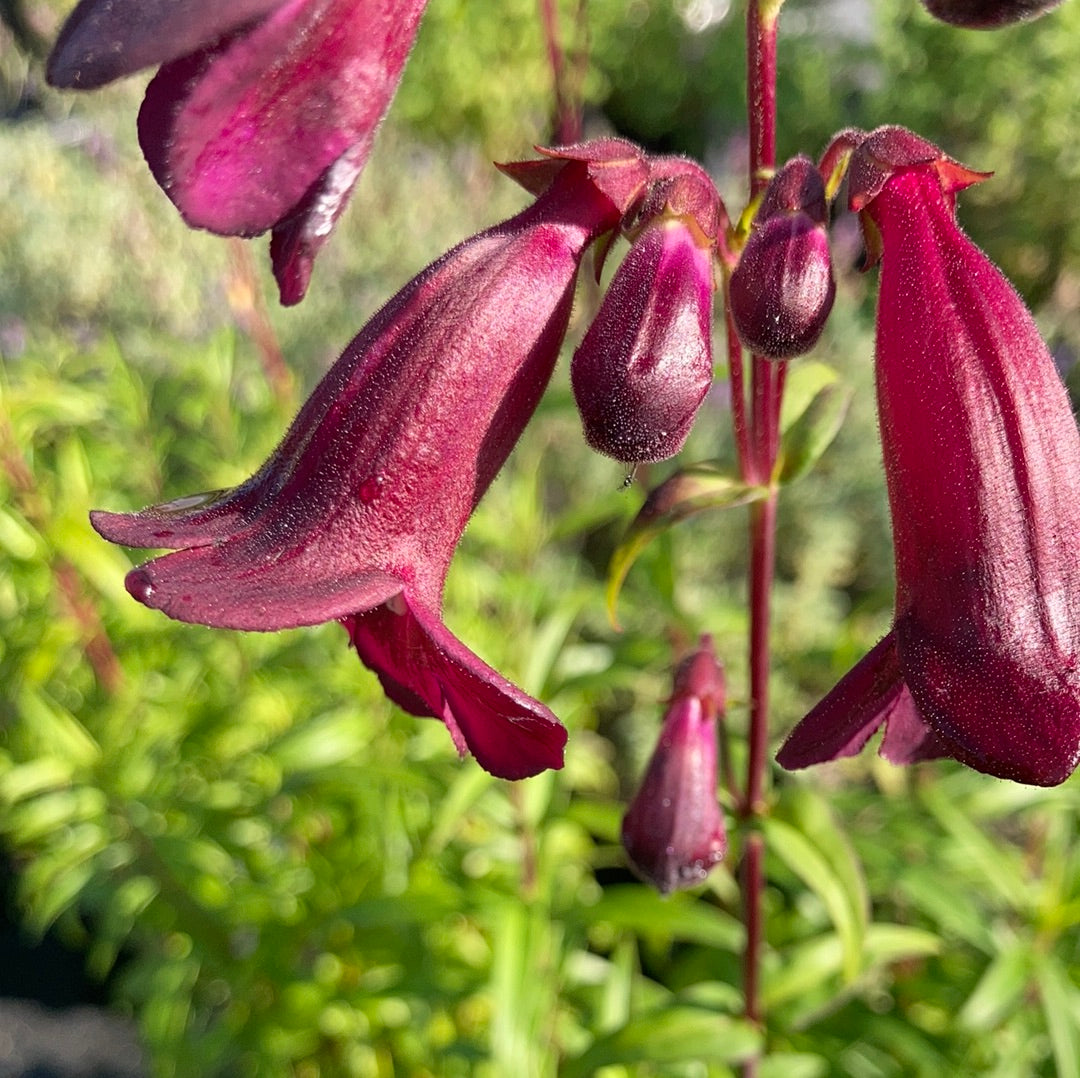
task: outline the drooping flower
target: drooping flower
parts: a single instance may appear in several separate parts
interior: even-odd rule
[[[697,649],[677,669],[672,693],[659,739],[639,789],[623,819],[622,842],[633,867],[640,876],[664,894],[700,883],[723,857],[728,847],[723,817],[717,798],[717,719],[723,715],[725,704],[724,675],[714,653],[711,637],[704,636]]]
[[[792,732],[777,759],[791,769],[855,753],[884,724],[883,756],[900,764],[947,755],[985,773],[1036,785],[1054,785],[1069,777],[1080,757],[1080,436],[1063,386],[1031,315],[1004,276],[957,226],[954,209],[956,191],[985,177],[948,160],[937,148],[901,128],[882,128],[868,136],[851,158],[849,176],[851,208],[862,211],[871,255],[882,257],[875,360],[880,426],[894,537],[897,587],[894,628]]]
[[[832,307],[835,291],[827,233],[828,213],[823,178],[810,160],[800,155],[787,162],[771,180],[754,220],[751,231],[728,285],[732,317],[742,343],[756,355],[784,360],[807,353],[816,345]]]
[[[81,0],[62,30],[48,63],[48,80],[58,87],[91,89],[155,63],[163,65],[148,87],[139,118],[139,138],[151,172],[190,225],[225,235],[253,236],[272,229],[271,254],[283,304],[294,304],[304,297],[314,260],[347,201],[369,153],[376,130],[393,97],[427,0],[241,0],[226,4],[194,0]]]
[[[179,620],[235,629],[267,631],[342,619],[363,662],[376,671],[388,695],[407,711],[444,720],[460,752],[470,749],[484,768],[501,777],[518,778],[561,765],[565,731],[548,709],[494,672],[445,628],[440,615],[444,577],[467,520],[514,445],[548,382],[565,331],[579,262],[591,239],[615,226],[626,207],[605,193],[604,181],[621,177],[618,161],[606,160],[606,170],[594,181],[587,143],[553,164],[544,190],[533,206],[503,224],[466,241],[419,274],[368,323],[317,387],[272,457],[251,479],[219,497],[186,499],[131,514],[94,512],[92,523],[105,538],[124,545],[173,549],[128,574],[127,588],[136,599]],[[627,143],[606,143],[595,152],[623,153],[626,172],[640,168],[640,155]]]
[[[599,452],[628,463],[664,460],[678,452],[685,442],[698,409],[712,381],[711,328],[713,282],[711,249],[699,243],[693,228],[680,218],[661,218],[645,227],[615,274],[598,313],[575,354],[571,367],[572,384],[588,443]]]

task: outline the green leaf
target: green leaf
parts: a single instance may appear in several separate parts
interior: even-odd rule
[[[647,545],[678,522],[706,510],[732,508],[763,499],[768,493],[767,488],[747,484],[712,464],[699,464],[677,472],[651,491],[613,554],[609,568],[606,596],[609,617],[613,626],[618,629],[616,610],[619,593],[631,566]]]
[[[844,950],[839,934],[831,932],[786,949],[781,955],[779,965],[766,973],[762,1002],[769,1008],[810,995],[820,990],[831,978],[841,974],[844,960]],[[943,944],[939,937],[923,929],[898,924],[873,924],[867,928],[864,938],[862,956],[862,972],[866,973],[901,960],[927,956],[941,952]]]
[[[780,418],[780,429],[782,434],[786,434],[804,415],[822,391],[839,383],[839,374],[835,369],[818,360],[804,359],[796,363],[788,364]]]
[[[602,899],[588,910],[590,922],[608,922],[617,928],[637,932],[645,936],[662,936],[734,952],[741,948],[744,935],[743,926],[730,915],[714,907],[700,902],[686,894],[674,894],[663,898],[644,886],[631,884],[606,888]]]
[[[859,973],[862,962],[862,951],[867,917],[864,888],[860,885],[853,886],[849,874],[838,872],[832,861],[812,839],[790,824],[778,818],[767,818],[763,824],[767,846],[821,899],[838,933],[843,950],[842,967],[845,980],[852,981]]]
[[[759,1078],[819,1078],[829,1072],[829,1062],[824,1057],[807,1053],[772,1053],[762,1060],[758,1069]]]
[[[629,1023],[613,1033],[598,1040],[582,1055],[564,1064],[560,1072],[561,1078],[590,1078],[598,1068],[615,1064],[671,1063],[689,1061],[709,1063],[737,1063],[761,1051],[762,1034],[748,1022],[696,1008],[675,1004],[650,1013],[636,1015]]]
[[[1080,991],[1070,978],[1066,970],[1053,954],[1044,955],[1036,970],[1037,982],[1053,1050],[1057,1078],[1080,1078]]]
[[[775,482],[782,485],[794,481],[809,472],[835,439],[841,429],[853,396],[852,387],[831,384],[821,388],[804,412],[791,425],[783,435],[773,473]]]
[[[1000,1022],[1017,1004],[1023,997],[1032,974],[1030,952],[1021,945],[1009,945],[990,962],[975,988],[958,1014],[959,1021],[965,1027],[979,1032],[996,1029]]]

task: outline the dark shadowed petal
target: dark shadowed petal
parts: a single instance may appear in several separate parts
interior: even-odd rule
[[[867,654],[791,732],[777,755],[777,760],[784,768],[795,769],[857,754],[887,719],[901,700],[904,690],[900,672],[894,634],[890,633]]]
[[[149,86],[139,121],[140,141],[153,174],[190,224],[223,234],[253,235],[268,230],[289,216],[325,174],[346,152],[368,140],[388,107],[415,35],[426,0],[289,0],[247,33],[234,35],[212,51],[165,65]]]
[[[962,28],[986,30],[996,29],[1040,17],[1057,7],[1063,0],[923,0],[924,5],[930,14],[942,21]]]
[[[59,88],[93,89],[140,69],[167,62],[193,52],[284,4],[282,0],[110,0],[81,0],[64,24],[48,60],[46,72],[48,83]]]
[[[562,765],[567,732],[548,709],[516,687],[477,657],[446,629],[438,616],[407,596],[344,621],[361,661],[376,672],[387,695],[403,709],[415,715],[439,718],[446,724],[460,753],[471,752],[484,769],[502,778],[521,779]]]

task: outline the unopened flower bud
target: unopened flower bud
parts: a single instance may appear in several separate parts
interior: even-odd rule
[[[728,287],[731,311],[740,339],[753,353],[775,359],[788,359],[810,351],[820,336],[834,301],[835,287],[826,232],[827,214],[823,180],[810,159],[800,156],[789,161],[771,181]]]
[[[1062,0],[923,0],[923,5],[930,14],[939,20],[958,27],[970,29],[995,29],[1040,17],[1058,6]]]
[[[698,409],[712,381],[711,322],[713,284],[710,247],[700,245],[695,229],[681,218],[665,218],[647,226],[634,243],[614,277],[596,317],[572,360],[571,378],[587,441],[594,449],[623,462],[661,461],[677,453],[685,442]]]
[[[724,708],[724,677],[714,653],[711,639],[706,636],[692,655],[682,663],[675,675],[673,692],[659,740],[640,787],[622,822],[622,841],[634,870],[663,894],[699,884],[723,857],[727,846],[723,815],[717,800],[717,758],[716,723]]]

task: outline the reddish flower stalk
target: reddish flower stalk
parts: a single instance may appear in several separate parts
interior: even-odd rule
[[[985,177],[948,160],[937,148],[901,128],[882,128],[868,136],[852,157],[849,175],[851,207],[863,211],[871,251],[881,253],[876,360],[880,428],[894,534],[897,588],[894,628],[793,731],[777,758],[786,767],[800,767],[857,752],[877,728],[886,727],[881,754],[900,764],[947,755],[987,774],[1039,785],[1059,784],[1074,770],[1080,757],[1080,438],[1068,398],[1035,323],[1007,279],[956,225],[954,192]]]

